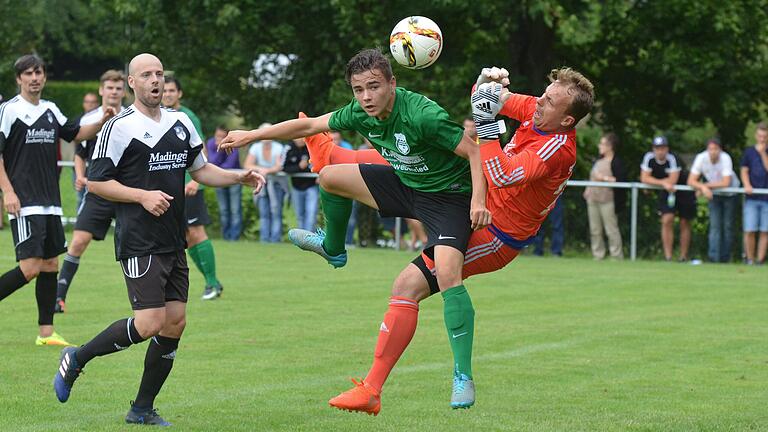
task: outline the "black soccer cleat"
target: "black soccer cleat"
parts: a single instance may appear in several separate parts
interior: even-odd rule
[[[131,402],[131,408],[128,412],[125,418],[126,423],[131,424],[151,425],[160,426],[173,426],[157,414],[157,410],[152,408],[148,409],[138,409]]]

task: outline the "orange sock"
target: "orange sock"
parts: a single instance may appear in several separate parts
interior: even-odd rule
[[[370,163],[368,164],[389,165],[389,164],[375,149],[352,150],[333,145],[335,147],[331,150],[330,157],[330,163],[333,164],[351,163],[360,164]]]
[[[372,367],[363,381],[380,392],[389,374],[410,342],[416,330],[418,317],[418,303],[414,300],[403,297],[391,296],[388,309],[381,324]]]

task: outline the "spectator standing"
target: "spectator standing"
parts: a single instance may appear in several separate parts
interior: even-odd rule
[[[283,164],[283,145],[275,141],[269,140],[264,140],[253,143],[250,148],[244,164],[245,168],[254,170],[267,178],[267,185],[254,199],[260,213],[260,241],[268,243],[281,242],[282,230],[282,215],[284,198],[287,191],[287,177],[280,178],[277,173],[281,171]],[[271,123],[263,123],[260,128],[271,126]]]
[[[243,220],[241,199],[242,195],[242,185],[237,184],[230,186],[217,188],[216,192],[219,210],[222,236],[226,241],[234,241],[238,240],[242,232],[242,218]],[[224,125],[219,125],[216,129],[213,137],[207,141],[206,146],[209,158],[209,162],[224,169],[240,169],[239,153],[238,149],[234,149],[229,153],[222,151],[217,151],[217,147],[220,141],[226,136],[229,131]]]
[[[617,259],[623,259],[623,251],[621,235],[619,230],[616,211],[616,189],[604,187],[587,187],[583,195],[587,203],[592,255],[596,259],[603,259],[606,254],[605,242],[603,236],[603,232],[607,235],[610,257]],[[605,182],[615,182],[624,180],[625,173],[622,161],[616,156],[615,151],[618,144],[618,136],[612,132],[601,137],[598,147],[600,157],[594,164],[590,173],[590,181]]]
[[[316,177],[305,177],[291,176],[291,183],[292,188],[291,193],[292,201],[296,215],[298,228],[314,232],[316,228],[318,210],[319,188]],[[311,173],[309,165],[309,153],[303,138],[301,139],[294,139],[288,147],[284,157],[283,171],[289,174]]]
[[[551,237],[550,250],[553,256],[562,256],[564,241],[564,212],[563,199],[562,196],[557,199],[555,204],[535,238],[533,242],[535,256],[544,256],[544,226],[548,225],[551,230]]]
[[[653,139],[652,150],[646,153],[641,164],[641,181],[646,184],[664,187],[658,194],[658,209],[661,219],[661,236],[664,256],[667,261],[672,261],[674,242],[674,218],[676,213],[679,217],[680,225],[680,262],[687,262],[691,238],[691,220],[696,216],[696,206],[695,193],[688,191],[675,191],[675,185],[686,185],[688,172],[683,168],[683,163],[674,153],[670,152],[667,138],[663,136],[658,136]]]
[[[729,187],[736,187],[740,184],[733,170],[733,164],[730,155],[723,150],[719,138],[711,138],[707,143],[707,147],[705,151],[698,154],[694,160],[688,180],[688,185],[694,188],[708,200],[709,216],[708,249],[708,257],[711,262],[729,262],[731,258],[731,250],[733,239],[733,223],[736,204],[736,196],[731,193],[714,194],[713,190]],[[702,175],[707,180],[702,182]]]
[[[744,241],[747,264],[764,263],[768,246],[768,195],[753,195],[753,188],[768,188],[768,124],[761,122],[757,127],[755,134],[755,145],[746,149],[743,155],[741,163],[741,178],[746,194],[743,213]],[[759,241],[757,235],[759,231]]]

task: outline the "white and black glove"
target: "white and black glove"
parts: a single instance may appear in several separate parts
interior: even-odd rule
[[[477,131],[478,138],[485,140],[492,140],[499,139],[500,135],[506,132],[506,128],[505,124],[502,120],[496,121],[496,117],[502,106],[501,97],[505,87],[498,83],[492,82],[479,85],[471,96],[472,112]]]
[[[475,87],[478,88],[483,84],[494,82],[500,83],[503,87],[508,87],[510,83],[509,78],[509,72],[505,68],[492,67],[488,68],[483,68],[476,81]]]

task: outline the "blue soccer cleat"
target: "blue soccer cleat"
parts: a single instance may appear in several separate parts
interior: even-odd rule
[[[71,390],[75,380],[81,375],[82,369],[78,366],[75,354],[79,348],[73,347],[67,347],[62,350],[59,367],[53,381],[54,390],[59,401],[63,403],[67,401],[70,395]]]
[[[156,409],[150,408],[146,409],[138,408],[132,402],[131,407],[125,418],[126,423],[131,424],[136,424],[160,426],[171,426],[173,425],[158,415]]]
[[[469,408],[475,403],[475,388],[473,380],[466,375],[458,372],[455,372],[453,383],[453,388],[451,400],[451,405],[452,409]]]
[[[326,235],[322,229],[318,228],[315,233],[307,230],[299,229],[291,229],[288,233],[288,237],[293,244],[304,250],[314,252],[327,260],[327,262],[335,268],[339,268],[345,266],[347,261],[347,253],[346,251],[334,256],[328,254],[323,247],[323,241]]]

